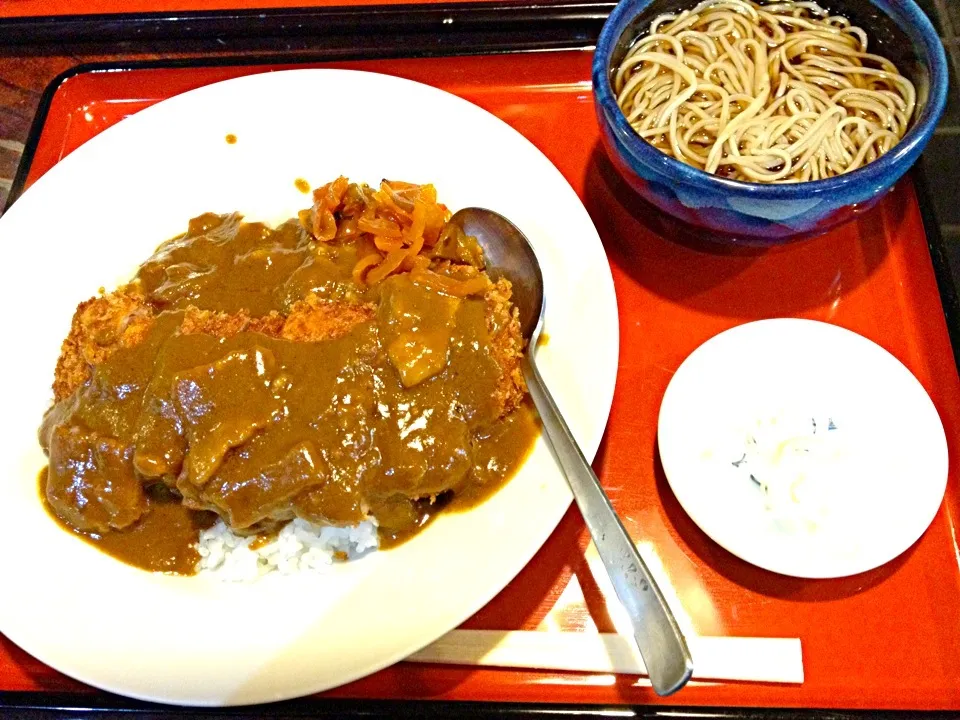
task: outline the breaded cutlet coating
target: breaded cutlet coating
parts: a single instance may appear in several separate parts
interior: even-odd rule
[[[258,332],[271,337],[278,337],[285,321],[284,317],[278,313],[274,312],[259,318],[252,318],[246,310],[232,313],[199,309],[191,305],[185,311],[180,330],[183,334],[207,334],[219,337],[231,337],[242,332]]]
[[[185,334],[203,333],[220,337],[231,337],[241,332],[256,332],[275,338],[298,342],[315,342],[337,338],[347,334],[357,324],[372,320],[376,310],[374,305],[322,300],[312,293],[293,304],[287,317],[274,312],[259,318],[253,318],[244,310],[234,313],[217,312],[190,307],[186,310],[180,330]]]
[[[372,304],[359,304],[322,300],[314,293],[310,293],[303,299],[293,303],[279,336],[286,340],[301,342],[313,342],[341,337],[347,334],[355,325],[372,320],[376,312],[376,307]]]
[[[502,372],[495,399],[501,409],[500,417],[508,415],[522,403],[527,391],[520,363],[527,343],[521,335],[517,309],[510,304],[512,293],[511,283],[503,277],[490,285],[485,293],[487,329],[490,335],[492,353]],[[473,278],[481,271],[473,266],[454,263],[448,260],[433,260],[430,270],[462,280]]]
[[[502,372],[498,385],[495,399],[501,408],[501,417],[510,413],[522,403],[527,390],[521,367],[521,362],[526,343],[521,335],[517,309],[510,304],[512,289],[509,282],[501,278],[487,290],[484,297],[487,307],[487,326],[491,339],[491,351]]]
[[[73,316],[70,332],[62,344],[55,372],[53,388],[56,402],[63,399],[80,387],[91,377],[91,367],[106,361],[117,349],[135,346],[142,340],[153,323],[154,309],[149,305],[136,285],[127,285],[112,292],[99,295],[79,304]]]
[[[128,285],[115,291],[92,298],[78,305],[73,318],[70,332],[62,345],[56,368],[53,388],[56,402],[62,400],[87,382],[94,366],[107,360],[117,349],[133,347],[144,338],[155,317],[155,311],[135,285]],[[358,324],[372,320],[376,312],[375,305],[323,300],[312,293],[293,305],[287,317],[275,312],[259,318],[251,317],[248,312],[226,313],[187,307],[180,329],[185,334],[199,333],[228,337],[247,331],[296,342],[315,342],[342,337]],[[487,290],[484,297],[492,353],[502,372],[495,398],[502,416],[511,413],[522,401],[527,391],[520,366],[524,345],[520,332],[516,309],[510,307],[511,288],[508,282],[501,279]]]

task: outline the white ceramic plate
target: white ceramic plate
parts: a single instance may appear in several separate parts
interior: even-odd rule
[[[878,567],[904,552],[919,538],[935,517],[945,492],[948,464],[946,437],[937,410],[918,381],[895,357],[864,337],[830,324],[798,319],[778,319],[749,323],[726,331],[704,343],[683,362],[667,388],[659,414],[658,443],[665,474],[682,507],[709,537],[737,556],[760,567],[783,574],[808,578],[845,577]],[[770,486],[766,492],[751,476]]]
[[[243,211],[248,218],[277,222],[310,203],[293,185],[300,176],[317,185],[341,174],[374,184],[384,177],[436,184],[441,200],[454,210],[468,205],[491,207],[514,221],[534,243],[545,274],[549,343],[537,353],[543,374],[588,458],[596,454],[612,400],[618,353],[617,309],[609,266],[591,219],[564,178],[532,144],[497,118],[461,99],[428,86],[384,75],[334,70],[298,70],[235,79],[179,95],[131,117],[81,147],[35,184],[0,221],[7,273],[0,287],[0,311],[7,341],[0,362],[5,389],[0,466],[0,549],[3,559],[0,630],[28,652],[62,672],[101,688],[142,699],[185,704],[222,705],[279,700],[331,688],[392,664],[458,625],[498,593],[534,555],[569,506],[570,493],[542,439],[517,476],[489,501],[467,513],[446,515],[402,547],[333,568],[328,576],[269,577],[251,585],[149,574],[115,561],[57,527],[40,506],[36,477],[44,462],[35,432],[49,400],[54,364],[76,303],[129,277],[159,242],[184,230],[188,219],[205,211]]]

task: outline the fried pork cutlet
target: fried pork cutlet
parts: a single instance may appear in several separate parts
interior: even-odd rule
[[[501,370],[501,376],[499,381],[495,400],[501,409],[501,417],[508,414],[520,406],[526,394],[526,387],[521,367],[524,345],[524,341],[521,335],[517,309],[510,304],[512,290],[509,282],[501,278],[485,293],[487,326],[491,339],[490,345],[493,356]]]
[[[257,332],[274,338],[298,342],[317,342],[342,337],[358,324],[372,319],[376,311],[374,304],[357,304],[322,300],[314,293],[310,293],[305,298],[294,303],[286,316],[274,312],[259,318],[253,318],[245,311],[227,313],[187,308],[180,331],[186,334],[208,334],[220,337],[231,337],[241,332]]]
[[[50,508],[63,525],[84,535],[107,552],[144,569],[191,572],[199,566],[198,529],[218,516],[233,534],[269,534],[293,518],[319,525],[349,527],[373,519],[385,546],[414,535],[451,501],[462,507],[483,500],[519,468],[537,435],[536,422],[524,403],[523,340],[510,284],[487,275],[482,248],[457,225],[433,186],[384,181],[377,189],[341,177],[313,191],[313,207],[274,228],[232,215],[205,214],[191,220],[186,232],[161,245],[126,285],[83,302],[77,308],[57,362],[53,387],[55,402],[44,417],[38,436],[50,460],[41,483]]]
[[[60,402],[90,380],[93,367],[105,361],[119,348],[131,348],[143,340],[153,323],[156,311],[144,298],[135,285],[130,285],[113,292],[100,295],[79,304],[73,317],[70,331],[62,345],[55,372],[53,387],[55,401]],[[298,342],[315,342],[342,336],[358,323],[369,321],[376,312],[374,305],[324,301],[312,293],[293,305],[287,317],[276,312],[256,319],[244,311],[229,313],[200,310],[191,306],[185,311],[180,331],[187,335],[201,333],[222,337],[229,337],[245,331]],[[526,390],[520,367],[523,345],[515,310],[511,313],[509,283],[501,279],[486,292],[487,326],[491,336],[491,350],[502,371],[496,400],[505,416],[522,402]]]
[[[61,348],[61,353],[56,366],[53,388],[55,401],[59,402],[90,380],[92,367],[105,361],[119,348],[136,346],[143,339],[153,322],[155,312],[135,285],[128,285],[113,292],[99,295],[81,303],[74,313],[70,331]]]
[[[454,447],[428,444],[381,446],[370,469],[384,462],[387,478],[373,495],[349,493],[349,481],[329,481],[337,472],[322,466],[338,452],[363,450],[343,439],[362,436],[365,419],[377,413],[365,382],[344,385],[350,406],[311,407],[330,400],[307,390],[287,407],[304,427],[321,417],[317,438],[301,442],[284,456],[247,462],[247,448],[262,449],[272,435],[282,445],[285,431],[275,423],[282,405],[275,397],[272,383],[281,381],[273,355],[293,357],[289,343],[315,346],[342,338],[379,317],[377,305],[324,300],[312,293],[292,305],[288,313],[251,317],[247,311],[228,313],[188,307],[181,315],[157,312],[133,284],[79,304],[57,365],[54,386],[57,403],[46,424],[51,462],[46,497],[74,527],[99,532],[131,526],[148,509],[142,485],[161,482],[178,493],[187,507],[217,511],[238,532],[259,532],[298,515],[316,522],[350,525],[363,519],[363,497],[382,524],[416,522],[415,502],[458,485],[470,472],[469,456],[457,450],[448,458],[432,455]],[[523,344],[508,282],[500,281],[486,289],[483,309],[474,308],[495,369],[490,418],[506,416],[519,406],[526,394],[520,367]],[[84,411],[111,400],[102,394],[97,379],[120,349],[161,354],[125,392],[125,402],[135,402],[136,423],[118,435],[103,427],[87,428]],[[433,429],[444,428],[458,449],[470,443],[464,422],[445,415],[431,419]],[[391,309],[411,321],[418,297],[437,297],[406,282],[407,301]],[[334,375],[356,358],[313,353],[312,368],[329,364]],[[349,352],[377,354],[377,330],[369,324],[372,346],[363,342]],[[81,455],[86,471],[81,477],[72,469]],[[366,467],[368,462],[359,456],[344,466]],[[462,300],[447,298],[453,313]],[[262,342],[249,340],[250,333],[264,336]],[[414,343],[412,353],[426,352]]]

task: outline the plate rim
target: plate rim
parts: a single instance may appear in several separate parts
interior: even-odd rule
[[[425,83],[390,74],[364,70],[333,68],[291,68],[282,70],[251,74],[212,83],[180,93],[147,108],[116,124],[128,123],[130,119],[151,114],[153,110],[171,101],[181,100],[184,96],[203,93],[212,87],[242,82],[256,77],[301,74],[360,74],[423,87],[469,107],[471,112],[480,112],[507,129],[554,170],[557,176],[566,186],[572,196],[576,197],[585,218],[593,227],[593,222],[581,201],[566,178],[537,146],[494,114],[457,95]],[[45,657],[28,650],[18,641],[19,632],[4,630],[7,637],[30,654],[56,670],[90,685],[133,698],[169,704],[187,704],[197,706],[228,706],[252,702],[244,699],[234,704],[230,699],[208,702],[189,700],[183,702],[145,693],[132,692],[124,688],[119,689],[114,685],[109,685],[66,667],[55,658],[52,662]],[[318,687],[259,701],[269,702],[299,697],[346,684],[391,665],[437,638],[433,637],[412,650],[397,652],[376,667],[362,671],[335,684],[324,684]],[[37,195],[47,184],[47,179],[61,163],[69,161],[74,154],[83,151],[74,163],[87,160],[85,156],[100,145],[111,142],[110,127],[79,147],[36,181],[21,197]],[[611,411],[617,376],[615,363],[603,389],[608,399],[602,403],[605,408],[595,441],[585,454],[593,458],[599,448]],[[609,351],[616,362],[619,355],[618,311],[610,323],[611,334]],[[476,603],[476,608],[464,616],[457,624],[468,618],[500,592],[517,576],[514,572],[505,585],[492,589],[482,602]],[[617,309],[616,292],[608,259],[605,265],[605,277],[613,310]],[[565,514],[559,513],[544,541],[531,550],[530,554],[519,567],[520,570],[537,554]],[[5,215],[18,216],[17,206],[21,204],[19,198]],[[0,233],[7,226],[0,218]],[[570,507],[571,497],[565,502],[565,509]],[[597,232],[598,244],[602,252],[602,245]]]

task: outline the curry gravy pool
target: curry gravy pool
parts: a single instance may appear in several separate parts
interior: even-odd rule
[[[340,178],[314,191],[314,207],[274,229],[230,215],[205,214],[191,221],[186,233],[162,245],[126,286],[79,304],[53,380],[55,401],[43,420],[39,437],[50,461],[39,482],[47,506],[60,523],[113,556],[143,569],[191,574],[196,569],[198,532],[221,519],[234,534],[270,537],[294,517],[322,526],[348,527],[374,518],[382,548],[402,541],[419,531],[437,512],[474,505],[502,485],[525,459],[538,432],[519,367],[523,345],[507,282],[489,280],[478,244],[453,225],[431,186],[384,182],[376,189]]]

